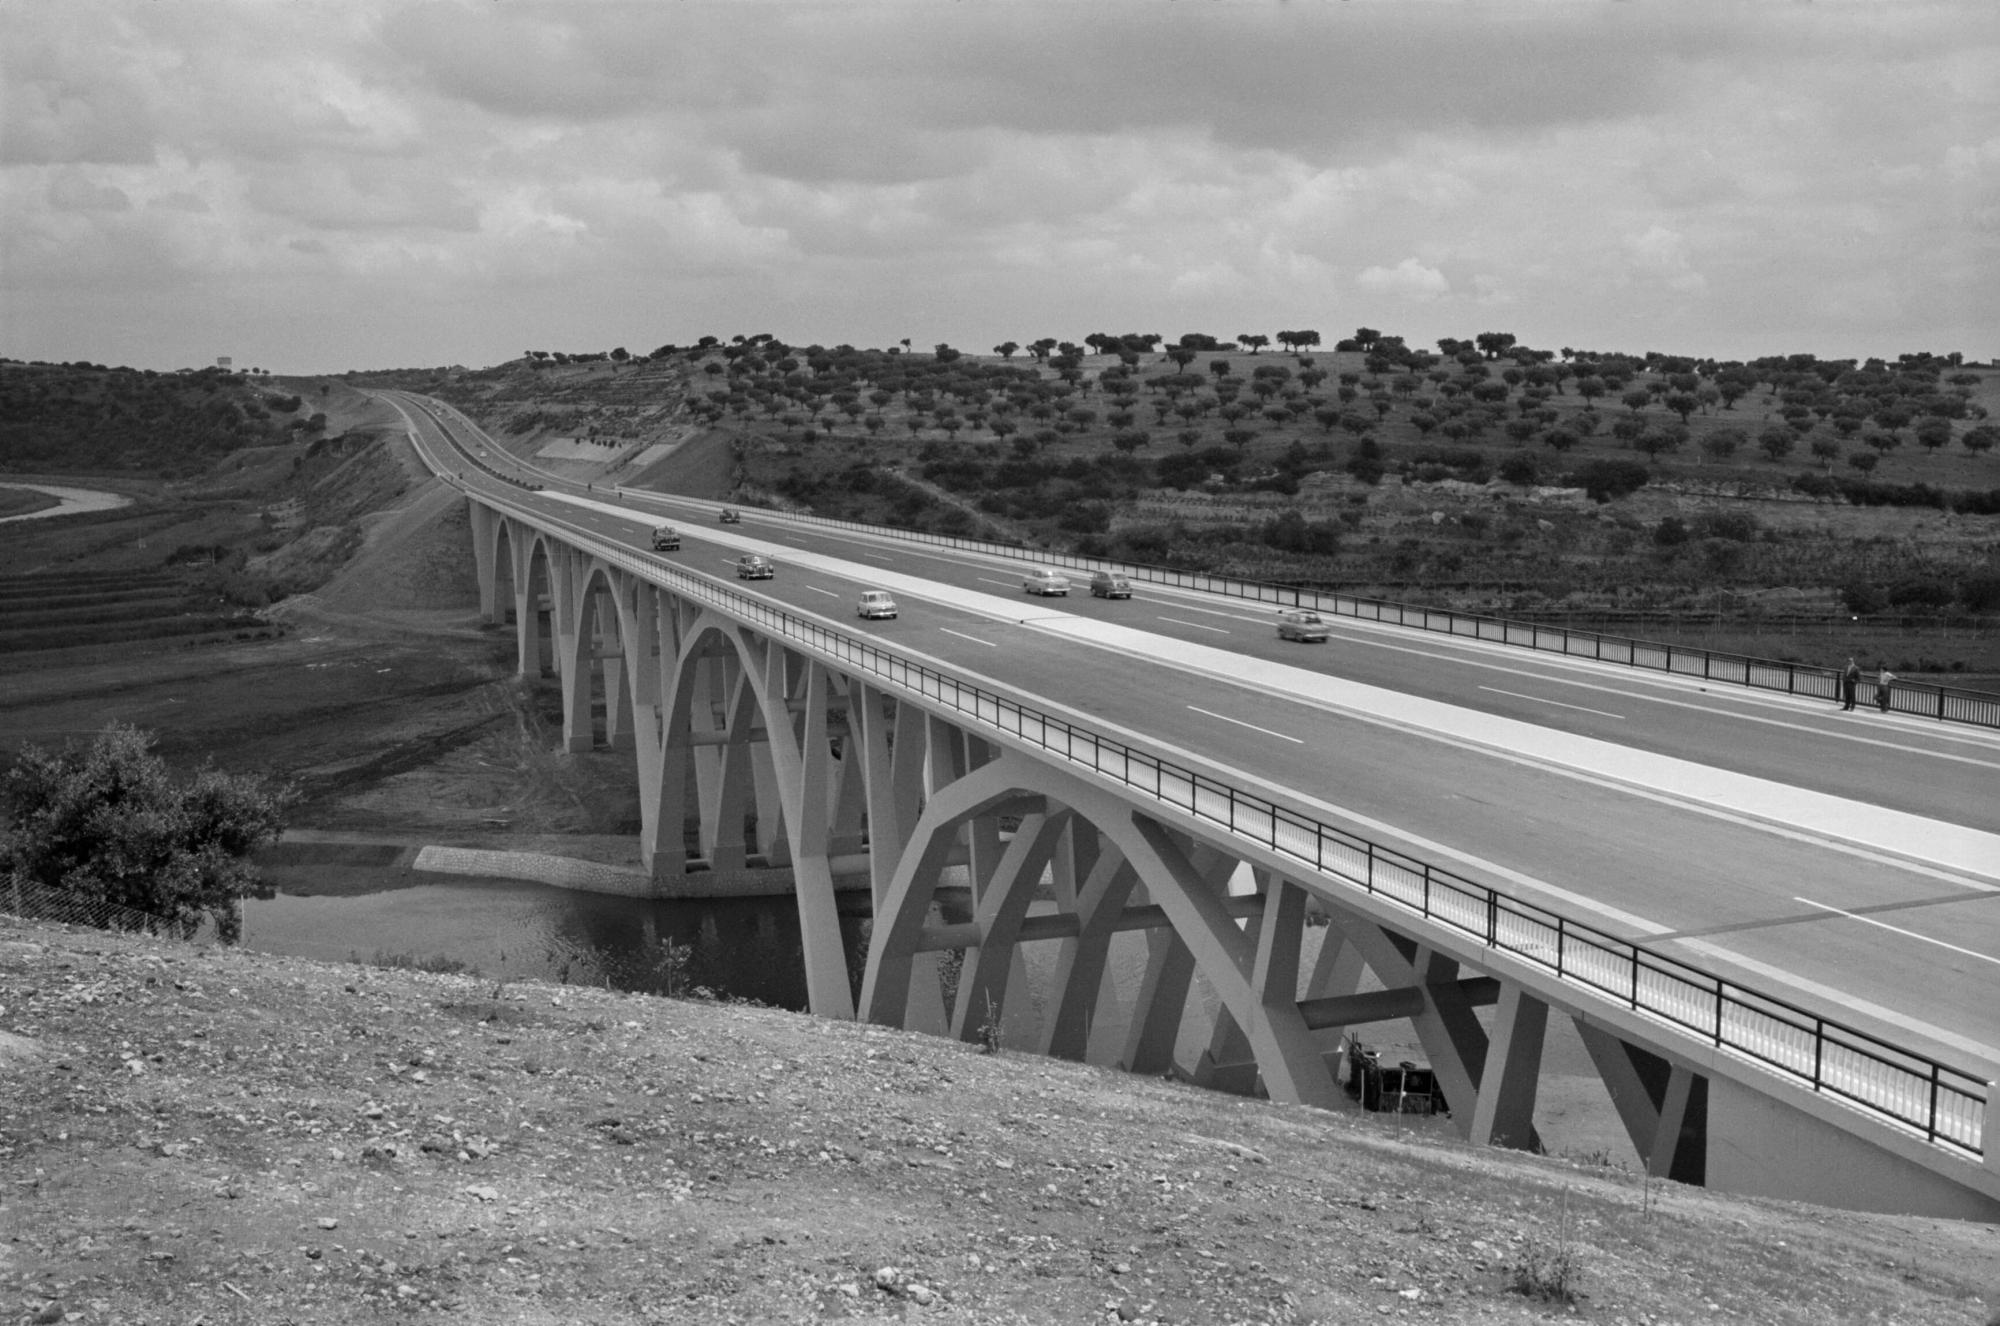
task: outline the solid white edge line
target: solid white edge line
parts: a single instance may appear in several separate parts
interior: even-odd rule
[[[1240,726],[1259,733],[1303,745],[1303,739],[1269,729],[1232,717],[1188,704],[1187,709],[1193,712]]]
[[[1995,964],[2000,966],[2000,958],[1968,949],[1866,916],[1800,896],[1795,895],[1793,901],[1836,914],[1840,916],[1943,948],[1962,955]]]
[[[1492,687],[1482,685],[1477,688],[1483,691],[1517,698],[1536,703],[1576,710],[1621,721],[1625,721],[1625,716],[1600,710]]]

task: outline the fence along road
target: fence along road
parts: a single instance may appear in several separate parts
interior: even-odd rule
[[[1640,926],[1641,934],[1618,935],[1586,925],[1557,911],[1494,893],[1477,880],[1462,879],[1380,846],[1337,825],[1271,805],[1287,798],[1270,798],[1220,781],[1205,791],[1191,768],[1175,776],[1156,773],[1153,794],[1171,800],[1177,787],[1184,789],[1197,813],[1257,838],[1354,883],[1395,895],[1482,941],[1528,957],[1542,954],[1572,980],[1580,980],[1612,997],[1632,1002],[1737,1049],[1818,1081],[1824,1089],[1856,1095],[1911,1121],[1912,1101],[1923,1101],[1921,1130],[1956,1144],[1967,1142],[1974,1102],[1984,1095],[1977,1069],[1970,1075],[1956,1074],[1946,1065],[1925,1066],[1861,1035],[1831,1027],[1813,1013],[1785,1007],[1787,1002],[1753,994],[1751,986],[1723,983],[1630,941],[1645,938],[1644,931],[1670,929],[1655,922]],[[1609,822],[1594,803],[1568,825],[1570,866],[1584,865],[1580,871],[1547,870],[1550,878],[1589,881],[1593,872],[1603,876],[1607,862],[1616,862],[1620,880],[1636,878],[1640,886],[1630,901],[1643,905],[1654,898],[1672,905],[1677,895],[1665,887],[1678,877],[1697,886],[1691,892],[1683,886],[1678,897],[1699,913],[1704,896],[1716,894],[1715,881],[1738,885],[1751,875],[1786,874],[1787,864],[1801,877],[1840,887],[1868,888],[1900,870],[1894,863],[1867,861],[1817,845],[1797,843],[1758,825],[1705,826],[1726,840],[1703,861],[1678,860],[1673,844],[1698,843],[1704,835],[1682,823],[1666,827],[1666,853],[1622,852],[1631,826],[1663,812],[1646,805],[1636,817],[1631,807]],[[1083,689],[1102,668],[1063,650],[1074,647],[1066,642],[1052,653],[1047,636],[1025,631],[1007,642],[1008,678],[1032,692],[1039,684],[1060,695],[1065,677]],[[1176,691],[1173,676],[1147,676],[1139,684],[1127,670],[1109,696],[1064,694],[1071,707],[1156,728]],[[1233,747],[1224,734],[1200,742],[1221,763],[1259,771],[1270,782],[1311,787],[1314,773],[1309,765],[1298,770],[1274,769],[1256,745]],[[993,696],[983,696],[974,690],[970,703],[973,711],[995,723],[1023,723],[1038,734],[1037,745],[1048,738],[1048,719],[1040,711]],[[1396,756],[1396,746],[1354,749],[1352,731],[1327,729],[1324,722],[1305,715],[1298,723],[1321,723],[1320,739],[1353,750],[1363,765],[1374,755]],[[1124,747],[1096,731],[1077,732],[1074,724],[1062,725],[1065,758],[1074,758],[1075,742],[1081,738],[1092,753]],[[972,614],[954,615],[943,606],[926,608],[924,616],[937,616],[936,628],[948,617],[970,638],[992,621]],[[1458,779],[1486,790],[1521,781],[1489,771],[1460,769]],[[591,516],[601,536],[634,541],[643,535],[649,519],[625,520],[626,529],[605,534],[603,518]],[[998,645],[975,640],[962,649],[989,674],[997,667],[991,650]],[[1938,894],[1941,881],[1917,871],[1889,891],[1903,893],[1925,887]],[[1515,861],[1533,866],[1537,858],[1504,835],[1485,835],[1495,846],[1508,848]],[[1973,1030],[1985,1030],[1992,1003],[1974,999],[1969,1010]],[[964,686],[943,673],[922,683],[961,694]],[[1178,768],[1154,754],[1120,753],[1128,777],[1134,757]],[[1846,963],[1837,961],[1825,972],[1830,990],[1841,985]],[[866,651],[876,648],[839,631],[839,648]],[[1114,698],[1121,687],[1129,699],[1122,714],[1098,702]],[[936,655],[941,643],[934,628],[925,630],[924,652]],[[555,516],[547,499],[521,495],[517,500]],[[1510,864],[1493,872],[1518,882],[1523,871]],[[1019,675],[1023,664],[1031,675],[1053,666],[1056,680]],[[794,588],[797,578],[785,574],[773,589],[779,593]],[[1759,833],[1767,839],[1759,853],[1744,851]],[[744,600],[751,615],[770,612],[756,600]],[[825,630],[804,617],[796,618],[808,634]],[[1812,967],[1810,948],[1788,955]],[[1437,776],[1427,769],[1415,780],[1419,788]],[[633,554],[634,565],[657,566],[656,560]],[[797,598],[805,599],[814,586],[797,583]],[[1943,1038],[1965,1044],[1970,1038],[1948,1031]],[[1885,1006],[1891,1022],[1912,1020]],[[1397,734],[1402,746],[1421,746],[1406,734]],[[1979,891],[1962,881],[1958,891],[1976,897]],[[1137,706],[1128,702],[1134,689],[1144,691]],[[899,667],[893,654],[885,654],[884,667]],[[1333,860],[1326,857],[1327,844],[1339,845]],[[1299,845],[1310,839],[1313,855],[1305,855]],[[1712,871],[1710,865],[1733,863],[1734,868]],[[1288,715],[1288,730],[1312,731],[1293,723]],[[1623,869],[1631,856],[1640,869]],[[1560,852],[1542,864],[1560,864]],[[823,610],[824,601],[800,605]],[[1388,769],[1394,758],[1370,767]],[[1578,899],[1605,906],[1601,898]],[[705,537],[709,531],[697,529],[689,533]],[[1212,684],[1193,693],[1208,695]],[[1797,852],[1818,853],[1800,860]],[[1365,867],[1356,869],[1356,851]],[[1802,926],[1775,927],[1799,932]],[[1892,980],[1891,991],[1905,983]],[[780,621],[774,629],[791,630]]]

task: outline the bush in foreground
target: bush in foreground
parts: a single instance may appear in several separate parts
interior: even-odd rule
[[[0,784],[0,802],[9,821],[0,836],[0,873],[85,900],[136,910],[190,927],[211,916],[225,942],[240,934],[240,900],[256,882],[247,855],[278,837],[291,794],[258,778],[228,774],[205,766],[184,781],[175,779],[165,762],[152,751],[152,738],[135,727],[113,722],[84,747],[71,743],[55,753],[29,745]]]

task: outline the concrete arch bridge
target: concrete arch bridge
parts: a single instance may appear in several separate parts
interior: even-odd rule
[[[1860,1207],[2000,1220],[2000,1168],[1988,1146],[1993,1097],[1983,1081],[1914,1056],[1319,822],[1276,797],[1039,698],[941,667],[826,618],[801,613],[588,528],[574,513],[476,483],[467,485],[483,615],[497,621],[512,607],[521,674],[560,676],[565,747],[630,751],[637,771],[644,861],[663,895],[700,873],[784,866],[793,880],[812,1011],[978,1040],[996,1027],[1023,1049],[1166,1073],[1197,980],[1218,1005],[1205,1051],[1181,1072],[1214,1087],[1326,1107],[1341,1093],[1337,1048],[1348,1027],[1407,1018],[1467,1139],[1484,1144],[1538,1148],[1533,1113],[1550,1016],[1572,1019],[1649,1173],[1684,1181]],[[872,938],[858,970],[842,944],[836,888],[865,887],[873,910]],[[1143,943],[1143,976],[1122,1004],[1106,973],[1114,943]],[[949,980],[943,954],[964,954]]]

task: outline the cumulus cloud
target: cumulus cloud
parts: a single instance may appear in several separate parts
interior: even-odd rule
[[[1424,264],[1414,257],[1407,257],[1393,267],[1371,266],[1362,270],[1356,278],[1356,285],[1371,292],[1418,298],[1434,298],[1450,292],[1450,283],[1440,271]]]

